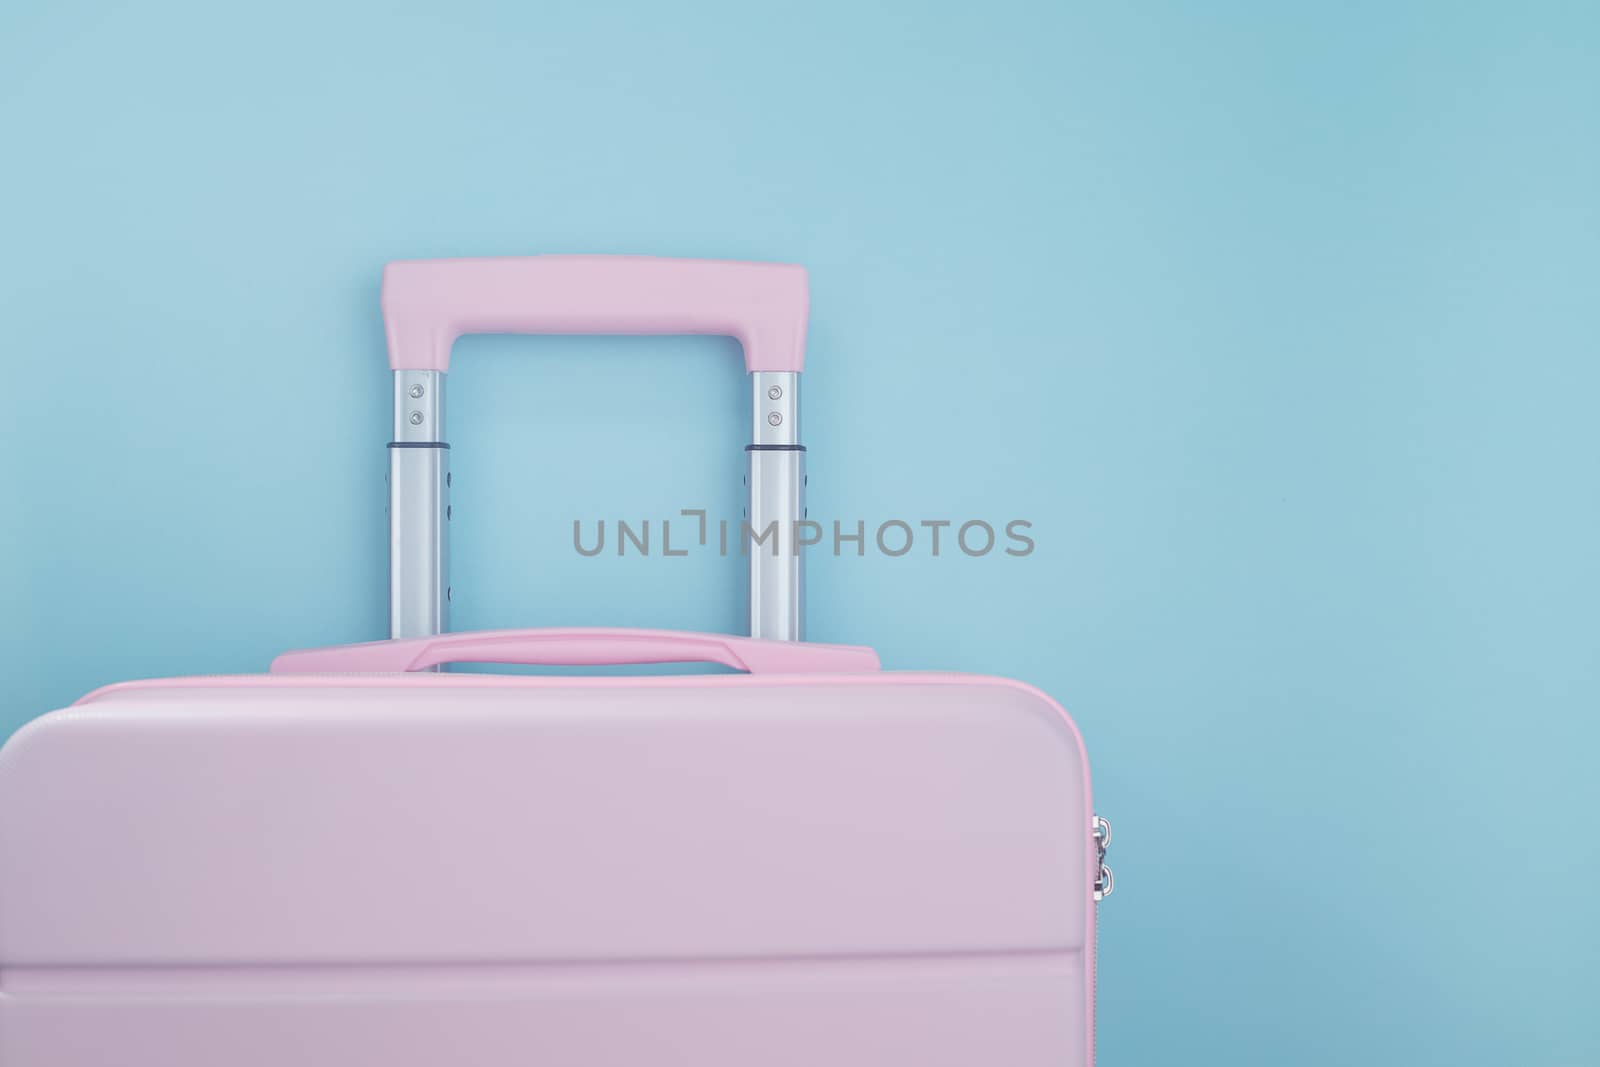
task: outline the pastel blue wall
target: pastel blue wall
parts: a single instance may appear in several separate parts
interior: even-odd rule
[[[1030,558],[815,558],[811,578],[813,637],[877,644],[889,665],[1015,674],[1061,696],[1088,739],[1121,882],[1104,922],[1102,1046],[1108,1064],[1573,1064],[1598,1062],[1600,645],[1600,316],[1600,9],[1587,4],[988,4],[504,3],[57,4],[26,0],[0,14],[0,334],[3,356],[3,732],[104,682],[149,675],[258,670],[280,648],[379,637],[384,624],[382,477],[388,398],[376,283],[387,258],[581,251],[792,260],[812,269],[814,313],[806,394],[814,511],[827,518],[1032,520],[1039,549]],[[656,517],[692,505],[738,516],[744,393],[732,341],[489,339],[463,342],[452,375],[458,627],[603,622],[729,629],[740,625],[738,576],[718,559],[579,559],[569,545],[572,518]]]

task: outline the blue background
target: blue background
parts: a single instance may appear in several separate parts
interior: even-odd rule
[[[1120,881],[1103,928],[1102,1046],[1107,1064],[1593,1063],[1600,1059],[1596,1003],[1600,694],[1600,316],[1600,9],[1588,4],[646,4],[47,4],[29,0],[0,14],[0,338],[5,366],[0,734],[103,683],[136,676],[258,670],[281,648],[381,637],[386,616],[382,484],[389,397],[376,286],[388,258],[577,251],[788,260],[811,268],[813,315],[805,399],[814,515],[1034,522],[1032,557],[812,558],[811,636],[877,645],[889,666],[992,672],[1034,681],[1072,708],[1089,742]],[[715,557],[583,560],[571,550],[571,520],[661,517],[692,506],[738,516],[746,389],[731,340],[473,338],[458,345],[451,379],[457,627],[605,623],[735,630],[741,622],[738,568]]]

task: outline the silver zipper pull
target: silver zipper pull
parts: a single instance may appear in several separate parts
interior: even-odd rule
[[[1111,827],[1106,819],[1098,815],[1093,815],[1091,824],[1092,832],[1095,841],[1098,868],[1093,886],[1093,898],[1097,904],[1114,892],[1114,879],[1112,871],[1105,862],[1107,852],[1111,839]]]

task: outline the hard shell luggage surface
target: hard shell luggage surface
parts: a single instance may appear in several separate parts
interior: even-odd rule
[[[1095,828],[1084,747],[1071,719],[1042,692],[1004,678],[882,671],[870,649],[800,642],[799,565],[752,561],[752,628],[785,640],[657,631],[577,629],[440,634],[449,599],[441,534],[427,528],[449,482],[436,447],[429,463],[391,459],[392,640],[281,655],[268,675],[139,681],[110,686],[22,728],[0,752],[0,1063],[9,1067],[502,1064],[1061,1065],[1093,1062],[1094,917],[1107,830]],[[623,285],[634,319],[583,302],[609,264],[584,256],[563,319],[522,313],[527,278],[567,277],[561,257],[472,263],[469,291],[493,306],[461,325],[448,262],[423,290],[451,314],[414,317],[435,353],[463,329],[735,333],[762,360],[761,337],[793,338],[794,293],[735,290],[728,309],[667,321],[704,296],[692,280],[645,299]],[[456,662],[595,664],[681,662],[719,663],[741,674],[604,677],[450,674],[435,669]],[[443,417],[396,366],[396,425]],[[775,465],[752,478],[752,497],[777,480],[784,489],[758,505],[791,520],[799,500]],[[757,425],[781,388],[793,404],[796,378],[755,380]],[[623,270],[679,279],[677,261],[626,261]],[[392,360],[400,315],[385,283]],[[747,322],[750,302],[777,325],[764,334]]]

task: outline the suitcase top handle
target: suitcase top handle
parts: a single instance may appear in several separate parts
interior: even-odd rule
[[[394,261],[383,270],[382,300],[391,369],[448,371],[452,343],[462,335],[476,333],[553,334],[701,334],[734,336],[743,346],[747,371],[796,372],[803,370],[809,303],[806,269],[796,265],[628,256],[548,255],[521,257]]]
[[[271,674],[397,672],[420,671],[455,662],[540,665],[607,665],[694,662],[714,663],[757,674],[866,673],[880,669],[878,655],[868,647],[764,640],[722,634],[633,629],[566,628],[466,632],[286,652],[273,660]]]

